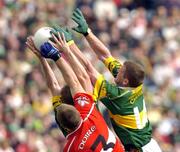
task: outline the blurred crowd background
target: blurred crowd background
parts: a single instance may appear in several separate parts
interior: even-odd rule
[[[153,127],[153,137],[157,140],[164,152],[180,152],[180,32],[180,0],[75,0],[0,0],[0,152],[60,152],[66,140],[58,129],[54,120],[54,114],[50,103],[51,96],[42,73],[40,65],[37,58],[27,49],[25,43],[27,36],[32,35],[39,27],[57,24],[70,27],[75,26],[70,17],[74,8],[79,7],[84,14],[90,27],[93,31],[110,49],[113,55],[122,61],[129,59],[136,61],[143,65],[146,71],[146,78],[144,88],[145,97],[149,118]],[[77,33],[73,33],[75,41],[84,53],[92,62],[97,69],[105,75],[106,79],[112,80],[110,73],[106,70],[101,62],[95,57],[87,43],[83,37]],[[64,82],[60,73],[55,65],[51,64],[62,87]]]

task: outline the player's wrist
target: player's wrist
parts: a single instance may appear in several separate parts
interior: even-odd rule
[[[59,52],[57,52],[52,58],[55,62],[61,58],[61,53]]]
[[[70,50],[69,46],[65,48],[63,52],[65,56],[68,56],[71,52],[71,48]]]
[[[43,63],[43,61],[44,63],[46,59],[42,56],[38,56],[39,61]]]
[[[73,43],[74,45],[74,40],[71,40],[67,42],[68,46],[72,45]]]
[[[86,33],[83,34],[85,37],[88,36],[91,31],[91,30],[92,29],[88,28]]]

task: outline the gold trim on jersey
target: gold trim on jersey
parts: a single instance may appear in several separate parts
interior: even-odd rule
[[[147,121],[146,118],[147,120],[147,113],[145,109],[143,109],[139,114],[139,119],[137,122],[137,119],[135,115],[126,115],[124,116],[116,114],[115,115],[111,113],[112,112],[108,110],[109,112],[110,118],[114,120],[115,121],[117,125],[122,126],[126,128],[137,129],[142,129],[145,125]],[[138,121],[141,121],[139,122],[140,124],[140,128],[138,123],[137,125],[137,123]]]
[[[140,85],[136,88],[131,90],[132,92],[132,94],[130,98],[129,99],[130,103],[133,104],[136,99],[143,94],[142,87],[143,85],[142,84]]]
[[[96,102],[99,100],[97,98],[93,93],[92,98],[93,96],[93,101]]]
[[[93,92],[93,98],[97,99],[96,100],[100,98],[105,97],[107,92],[105,86],[105,81],[104,83],[105,80],[103,76],[104,75],[99,75],[95,83],[95,84]]]

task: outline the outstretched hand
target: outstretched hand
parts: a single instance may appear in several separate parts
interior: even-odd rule
[[[61,56],[61,55],[58,49],[54,47],[51,43],[47,42],[46,42],[40,46],[40,52],[43,57],[51,59],[55,61],[57,61]]]
[[[41,55],[39,51],[35,46],[33,41],[33,37],[31,36],[27,37],[27,39],[26,44],[29,49],[39,58],[41,58]]]
[[[86,36],[88,33],[88,25],[81,11],[79,11],[81,10],[77,8],[73,13],[72,17],[71,17],[73,21],[74,21],[79,25],[76,27],[72,28],[73,30]]]
[[[52,33],[53,40],[54,38],[55,43],[51,41],[50,42],[53,46],[57,48],[62,52],[68,53],[66,52],[70,51],[68,43],[67,44],[66,39],[64,33],[61,33],[61,35],[58,31],[57,33],[57,37],[53,34]]]
[[[68,42],[70,41],[73,40],[71,31],[66,27],[67,28],[61,28],[60,26],[56,25],[55,26],[54,24],[53,29],[50,33],[56,35],[54,36],[58,37],[58,31],[61,35],[63,33],[65,37],[67,43]]]

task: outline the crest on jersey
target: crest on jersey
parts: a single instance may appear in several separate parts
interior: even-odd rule
[[[84,96],[81,96],[75,99],[79,105],[83,107],[84,106],[86,105],[84,104],[89,104],[89,98],[88,98]]]

